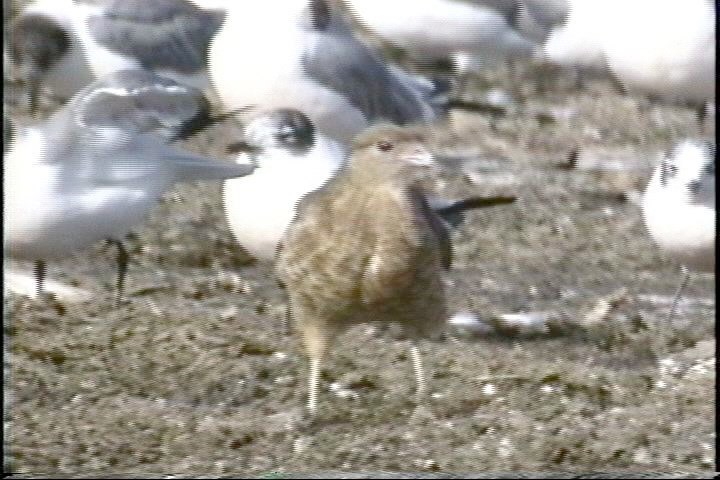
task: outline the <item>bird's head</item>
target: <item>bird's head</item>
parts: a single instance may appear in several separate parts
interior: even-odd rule
[[[702,197],[714,196],[715,180],[715,146],[712,142],[696,140],[685,140],[677,145],[665,155],[659,168],[660,186],[670,192],[689,197],[689,201],[696,202]]]
[[[316,139],[315,129],[310,119],[297,109],[278,109],[269,112],[263,113],[251,120],[245,128],[245,140],[229,145],[227,149],[229,153],[236,153],[243,152],[251,154],[261,153],[277,149],[284,150],[293,155],[302,155],[308,152],[314,146]]]
[[[302,27],[307,30],[322,32],[329,28],[332,20],[333,12],[331,6],[327,0],[306,0],[306,6],[302,15]]]
[[[44,15],[35,14],[21,15],[14,21],[10,29],[9,55],[12,68],[11,76],[15,79],[26,83],[29,89],[31,113],[35,113],[41,82],[48,71],[67,53],[71,46],[70,36],[63,26],[51,18]]]
[[[411,184],[435,175],[438,168],[434,158],[426,146],[427,140],[420,130],[413,127],[402,127],[394,125],[379,125],[371,127],[357,136],[353,141],[350,167],[356,171],[360,171],[383,178],[388,178],[405,183]]]

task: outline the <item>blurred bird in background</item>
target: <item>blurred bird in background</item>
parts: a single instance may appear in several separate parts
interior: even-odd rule
[[[207,54],[210,40],[222,23],[225,15],[222,10],[205,10],[186,0],[154,0],[150,2],[138,0],[37,0],[29,5],[13,20],[10,30],[9,54],[12,76],[27,83],[29,89],[31,112],[37,108],[38,88],[45,87],[57,96],[67,98],[94,80],[119,70],[144,69],[173,79],[180,83],[205,90],[210,86],[207,74]]]
[[[37,293],[42,293],[46,261],[66,257],[83,249],[100,240],[108,240],[118,247],[117,299],[121,299],[129,256],[121,241],[130,228],[140,222],[165,191],[177,182],[223,179],[252,173],[255,167],[204,157],[178,148],[169,144],[175,139],[186,136],[208,125],[207,102],[200,91],[141,70],[118,71],[88,86],[47,120],[16,131],[4,156],[4,233],[7,253],[13,257],[36,261]]]
[[[696,110],[702,124],[707,111],[706,102],[715,102],[715,3],[708,0],[637,0],[630,2],[618,0],[570,0],[569,13],[566,22],[552,31],[544,46],[545,57],[550,61],[567,65],[577,65],[610,72],[630,92],[643,94],[665,101],[686,104]]]
[[[210,50],[210,77],[224,107],[231,109],[253,105],[262,110],[293,108],[305,113],[320,132],[336,140],[348,142],[371,122],[381,120],[403,125],[430,121],[436,116],[422,89],[417,88],[406,76],[399,76],[376,54],[358,40],[334,3],[326,0],[271,0],[255,3],[238,2],[227,9],[227,19],[213,41]]]
[[[450,61],[457,74],[480,70],[496,64],[501,59],[517,57],[530,57],[536,49],[536,41],[522,32],[517,24],[518,18],[523,18],[528,31],[533,30],[538,36],[539,23],[546,20],[539,15],[532,16],[538,10],[528,10],[522,2],[511,0],[505,1],[411,0],[398,0],[391,2],[379,2],[372,0],[349,0],[349,8],[359,23],[391,44],[402,49],[419,64],[429,64],[440,61]]]
[[[678,143],[662,160],[655,170],[645,192],[642,205],[643,216],[648,232],[659,247],[674,260],[682,264],[682,280],[678,289],[673,298],[668,320],[672,322],[680,297],[690,278],[690,271],[715,272],[716,207],[715,190],[715,144],[708,141],[689,139]]]

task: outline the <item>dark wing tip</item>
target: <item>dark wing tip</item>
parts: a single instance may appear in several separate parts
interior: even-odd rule
[[[239,141],[227,145],[225,149],[227,153],[239,153],[243,152],[248,153],[256,153],[260,151],[260,147],[251,144],[245,141]]]

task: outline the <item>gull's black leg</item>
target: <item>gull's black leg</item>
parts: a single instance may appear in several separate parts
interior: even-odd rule
[[[35,260],[34,271],[36,282],[36,292],[38,297],[42,296],[44,292],[44,281],[46,274],[46,263],[42,260]]]
[[[676,313],[678,304],[682,294],[690,279],[690,273],[684,265],[682,268],[682,273],[683,277],[681,282],[674,295],[667,321],[672,327],[673,324],[673,320]]]
[[[117,265],[118,269],[117,272],[116,295],[116,302],[119,306],[124,292],[124,287],[130,256],[122,242],[115,239],[109,239],[108,241],[116,246],[117,250]]]
[[[695,106],[695,112],[698,123],[701,133],[704,132],[707,120],[709,115],[710,115],[710,111],[711,107],[709,102],[704,102]]]

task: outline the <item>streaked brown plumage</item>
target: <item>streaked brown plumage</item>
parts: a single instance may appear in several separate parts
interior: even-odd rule
[[[442,328],[446,317],[446,302],[442,271],[450,265],[450,242],[444,223],[428,206],[419,183],[434,164],[417,130],[391,126],[378,126],[367,130],[354,140],[351,159],[338,175],[320,189],[305,196],[298,204],[296,218],[286,231],[278,253],[276,271],[289,296],[290,310],[311,360],[309,410],[315,411],[320,362],[335,337],[352,324],[368,322],[396,322],[403,325],[413,342],[411,352],[420,398],[426,391],[416,340],[432,334]]]

